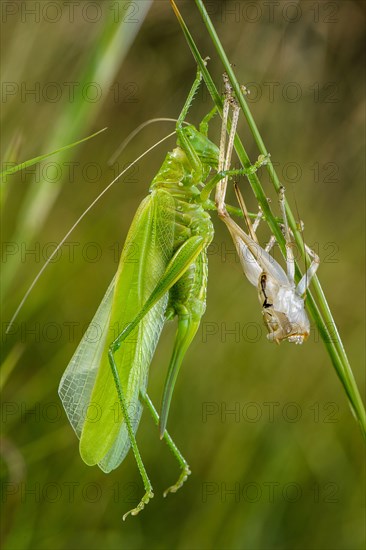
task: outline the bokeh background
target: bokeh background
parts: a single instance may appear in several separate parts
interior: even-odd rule
[[[135,211],[174,138],[151,153],[105,195],[72,234],[67,245],[42,276],[20,314],[11,335],[5,336],[4,328],[45,259],[81,213],[122,167],[174,128],[170,122],[148,126],[126,149],[111,168],[107,163],[124,138],[141,123],[153,117],[177,117],[195,75],[195,64],[167,1],[113,2],[27,2],[2,1],[2,129],[1,162],[19,162],[62,146],[107,126],[108,130],[96,138],[6,180],[3,186],[2,331],[2,542],[5,549],[207,549],[360,549],[364,541],[364,444],[323,344],[314,328],[306,346],[272,345],[267,342],[255,289],[244,279],[227,233],[213,214],[217,234],[210,250],[207,309],[201,329],[187,355],[176,388],[169,420],[170,432],[190,464],[193,473],[183,489],[163,500],[162,491],[177,478],[178,468],[146,411],[137,434],[140,451],[155,489],[155,497],[143,513],[122,523],[122,514],[135,504],[143,489],[132,454],[109,476],[83,464],[78,452],[78,442],[63,413],[57,393],[59,380],[115,271],[120,250]],[[321,259],[319,276],[338,325],[359,385],[364,388],[364,241],[364,142],[364,2],[329,2],[207,2],[207,7],[240,81],[249,86],[252,112],[287,190],[287,199],[305,223],[305,240],[318,251]],[[164,329],[151,369],[149,388],[154,401],[159,404],[175,330],[173,322]],[[178,2],[203,55],[211,56],[209,67],[219,86],[222,69],[193,2]],[[188,117],[195,124],[212,106],[206,91],[200,91]],[[253,161],[258,153],[243,121],[239,131]],[[251,210],[258,208],[244,179],[241,186]],[[269,197],[275,198],[265,172],[260,175]],[[214,120],[209,134],[218,142],[219,120]],[[269,238],[264,227],[259,238]]]

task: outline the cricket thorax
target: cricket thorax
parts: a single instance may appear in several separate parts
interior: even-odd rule
[[[150,190],[157,189],[164,189],[170,192],[173,196],[185,198],[186,200],[193,199],[193,200],[199,196],[200,192],[196,185],[202,181],[197,181],[197,174],[194,168],[183,149],[179,146],[167,154],[160,169],[150,185]],[[202,165],[203,171],[201,175],[203,180],[205,180],[210,170],[208,166]]]

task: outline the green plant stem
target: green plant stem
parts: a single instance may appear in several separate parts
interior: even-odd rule
[[[366,438],[366,418],[365,409],[340,336],[328,304],[318,278],[314,276],[313,283],[314,293],[318,300],[319,308],[310,292],[307,297],[307,306],[330,356],[333,365],[347,395],[352,411],[359,423],[362,433]],[[222,62],[260,153],[267,156],[268,152],[253,118],[236,77],[203,3],[202,0],[195,0],[198,8],[218,54]],[[203,59],[174,1],[170,1],[194,57],[202,73],[209,92],[220,113],[222,113],[222,99],[214,83]],[[271,229],[284,255],[285,247],[284,238],[270,208],[257,174],[253,174],[247,177],[256,198]],[[286,202],[286,213],[297,244],[302,253],[306,257],[302,238],[291,210]],[[250,160],[238,136],[235,138],[235,148],[239,158],[246,169],[251,165]],[[269,162],[266,169],[277,192],[281,185],[277,174],[271,162]],[[298,279],[301,275],[301,271],[296,263],[296,274]],[[332,329],[333,335],[328,329]]]
[[[105,128],[73,143],[69,144],[49,153],[44,154],[19,164],[14,165],[6,169],[0,173],[0,183],[2,183],[7,176],[29,167],[44,160],[49,157],[61,152],[63,152],[95,137],[99,134],[105,131],[108,128]]]

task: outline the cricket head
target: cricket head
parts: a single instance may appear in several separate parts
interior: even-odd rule
[[[183,128],[184,134],[191,144],[193,148],[197,154],[202,163],[210,168],[215,168],[218,164],[219,154],[219,150],[217,146],[204,134],[198,130],[192,125],[188,125]],[[178,139],[178,143],[181,147],[182,145]]]
[[[290,343],[301,344],[309,337],[309,328],[306,322],[304,323],[292,322],[283,312],[277,311],[273,308],[263,309],[263,317],[269,331],[267,337],[269,341],[279,343],[284,340],[288,340]]]
[[[267,337],[269,341],[279,343],[284,340],[297,344],[301,344],[308,338],[310,330],[310,323],[304,305],[304,299],[296,294],[296,289],[290,286],[277,285],[275,292],[271,292],[271,285],[267,282],[265,293],[262,286],[259,293],[262,304],[262,310],[264,321],[269,331]]]

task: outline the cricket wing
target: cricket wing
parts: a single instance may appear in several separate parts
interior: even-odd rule
[[[136,318],[164,272],[172,256],[174,233],[174,198],[166,191],[156,190],[143,201],[138,210],[133,221],[122,253],[115,284],[112,308],[108,331],[110,335],[106,340],[93,390],[89,402],[98,413],[98,419],[85,417],[80,442],[80,452],[83,459],[89,465],[97,464],[107,472],[117,467],[130,449],[130,443],[108,357],[109,346],[121,331]],[[165,319],[165,313],[168,297],[167,292],[146,314],[116,352],[114,356],[122,391],[126,401],[132,428],[136,432],[142,411],[139,395],[146,390],[149,368]]]
[[[59,395],[71,425],[75,431],[76,435],[80,438],[91,396],[105,344],[108,330],[112,306],[115,281],[114,277],[106,292],[98,309],[88,328],[79,344],[62,377],[58,389]]]

